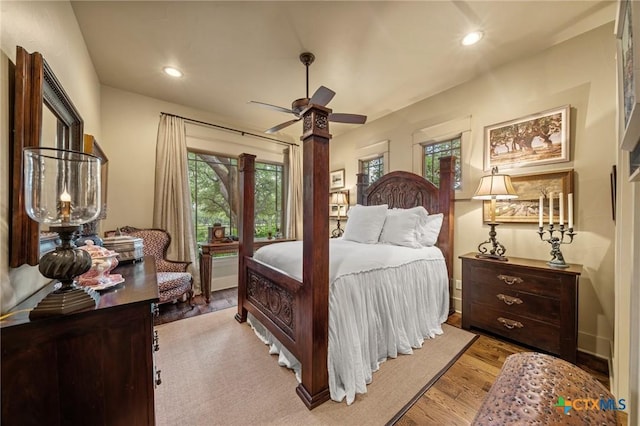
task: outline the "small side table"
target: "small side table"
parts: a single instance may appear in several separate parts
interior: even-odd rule
[[[239,241],[233,241],[226,243],[199,243],[200,247],[199,261],[200,263],[200,278],[203,292],[207,305],[210,301],[211,291],[212,263],[212,255],[216,253],[220,254],[231,253],[237,253],[239,248]],[[254,249],[256,250],[265,245],[282,242],[295,241],[292,239],[260,239],[254,241]]]

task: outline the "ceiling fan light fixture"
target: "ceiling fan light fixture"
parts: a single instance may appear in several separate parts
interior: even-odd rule
[[[163,71],[168,75],[173,77],[178,78],[183,76],[183,73],[179,70],[176,68],[167,66],[163,68]]]
[[[473,31],[475,32],[471,32],[464,36],[461,42],[463,46],[469,46],[475,44],[480,41],[483,37],[483,35],[484,35],[482,31]]]
[[[294,100],[290,109],[257,101],[248,101],[251,103],[277,111],[293,114],[295,118],[291,120],[281,123],[265,131],[268,134],[273,134],[301,120],[312,104],[318,106],[325,106],[332,100],[336,93],[325,86],[320,86],[309,98],[309,66],[315,61],[315,56],[309,52],[304,52],[298,57],[306,69],[306,97]],[[367,116],[356,114],[332,113],[328,117],[329,121],[351,124],[365,124]]]

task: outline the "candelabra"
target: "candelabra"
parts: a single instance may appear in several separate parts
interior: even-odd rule
[[[545,241],[551,244],[551,253],[552,259],[547,264],[552,267],[559,268],[566,268],[570,266],[566,263],[559,247],[563,244],[571,244],[576,233],[573,230],[573,228],[565,228],[564,225],[559,225],[559,229],[555,229],[553,224],[549,224],[547,229],[545,232],[544,227],[539,227],[538,233],[542,241]],[[543,237],[546,231],[549,235],[547,239]],[[565,234],[569,238],[565,242]],[[559,232],[559,236],[555,234]]]

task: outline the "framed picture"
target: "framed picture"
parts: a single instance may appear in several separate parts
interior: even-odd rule
[[[346,217],[349,205],[349,191],[335,191],[330,193],[329,204],[329,216],[337,218],[338,217]],[[337,197],[335,196],[342,193],[342,196]],[[340,204],[336,203],[337,200],[340,200]]]
[[[88,134],[84,134],[84,152],[88,153],[100,158],[101,162],[101,202],[102,206],[100,214],[97,219],[98,220],[105,219],[107,215],[107,195],[108,173],[108,158],[98,143],[94,136]]]
[[[497,165],[501,170],[513,168],[569,161],[570,125],[570,106],[566,105],[561,107],[485,127],[484,160],[484,168],[487,172]]]
[[[611,201],[612,219],[615,223],[616,217],[616,202],[617,180],[617,169],[616,165],[612,165],[612,170],[610,174],[610,183]]]
[[[519,197],[512,200],[496,200],[496,223],[537,223],[539,218],[539,198],[542,194],[545,199],[544,206],[548,205],[548,195],[551,191],[555,194],[564,193],[564,206],[568,205],[568,194],[574,192],[573,175],[573,170],[554,172],[511,176],[512,183]],[[489,222],[491,201],[483,201],[483,222]],[[556,221],[559,216],[559,204],[554,203],[554,217]],[[549,216],[547,208],[543,212],[544,223],[548,223]]]
[[[640,139],[640,83],[638,79],[640,75],[640,53],[637,46],[640,44],[640,3],[635,1],[621,0],[618,3],[618,11],[615,30],[618,41],[617,52],[619,99],[619,106],[621,125],[621,131],[620,148],[632,152]]]
[[[329,188],[330,190],[341,189],[345,187],[345,169],[341,169],[334,171],[330,172],[330,183]]]

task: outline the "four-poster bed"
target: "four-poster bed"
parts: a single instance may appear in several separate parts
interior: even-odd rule
[[[239,233],[239,264],[238,307],[236,318],[239,322],[246,322],[248,312],[263,325],[301,364],[300,382],[295,391],[310,410],[330,398],[328,366],[330,276],[329,271],[329,227],[327,209],[329,194],[329,150],[328,115],[331,110],[312,104],[304,115],[303,146],[303,182],[304,190],[302,260],[301,281],[254,259],[253,240],[254,229],[255,155],[242,154],[239,161],[241,198]],[[447,288],[451,281],[453,247],[453,157],[440,159],[440,189],[420,176],[406,172],[393,172],[386,175],[368,188],[361,175],[358,179],[358,203],[364,205],[387,204],[389,208],[406,208],[424,206],[429,213],[444,213],[443,224],[438,239],[438,246],[444,256],[448,273],[444,272]]]

